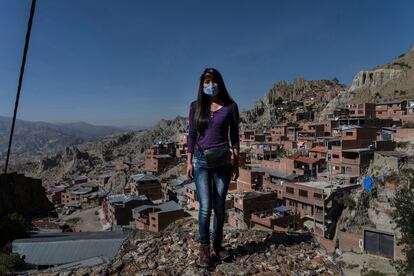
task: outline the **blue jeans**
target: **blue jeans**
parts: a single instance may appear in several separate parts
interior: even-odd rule
[[[221,245],[223,237],[223,230],[225,215],[225,201],[231,178],[232,166],[225,166],[212,169],[207,168],[205,155],[199,151],[195,146],[193,158],[193,169],[197,195],[200,205],[198,216],[199,232],[199,242],[202,244],[210,244],[210,219],[212,207],[214,209],[213,241],[213,244]]]

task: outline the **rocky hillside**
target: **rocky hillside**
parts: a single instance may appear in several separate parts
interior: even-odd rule
[[[68,146],[94,140],[109,134],[124,131],[118,127],[104,126],[96,126],[82,122],[70,123],[58,123],[36,122],[20,120],[16,120],[13,141],[12,153],[11,158],[16,162],[20,162],[30,160],[38,156],[42,156],[48,153],[54,153]],[[7,154],[12,118],[0,116],[0,159],[5,158]]]
[[[302,78],[297,78],[291,83],[284,81],[279,81],[265,94],[263,98],[255,102],[254,107],[250,110],[244,110],[240,112],[241,121],[240,125],[242,129],[250,129],[258,127],[275,125],[288,120],[290,115],[299,108],[306,110],[312,109],[317,114],[325,108],[327,102],[334,98],[340,92],[346,91],[347,87],[335,80],[306,80]],[[304,102],[312,102],[308,109],[303,107]],[[317,98],[323,98],[325,101],[314,100]]]
[[[185,218],[176,222],[161,233],[139,232],[124,244],[115,261],[108,267],[83,268],[77,271],[69,272],[61,272],[60,275],[284,275],[340,275],[340,268],[323,253],[319,251],[318,245],[309,237],[301,235],[291,235],[272,233],[254,229],[244,230],[224,229],[225,238],[223,244],[229,249],[233,256],[231,261],[223,263],[216,262],[209,270],[197,267],[197,262],[199,250],[198,241],[197,221],[193,218]]]
[[[414,99],[414,46],[408,52],[400,55],[400,56],[390,63],[378,66],[374,68],[358,72],[354,78],[351,86],[346,92],[338,94],[338,96],[328,104],[322,113],[320,118],[323,118],[336,107],[343,106],[348,103],[367,102],[372,102],[376,103],[403,99]]]
[[[391,63],[378,66],[369,70],[359,72],[355,77],[349,91],[353,96],[353,102],[361,101],[361,100],[369,102],[380,102],[389,100],[410,99],[414,97],[414,46],[406,54],[402,54]]]
[[[160,141],[168,141],[177,134],[186,130],[187,118],[179,116],[172,120],[162,120],[153,128],[143,130],[134,132],[126,132],[109,135],[96,141],[84,143],[79,145],[66,147],[63,151],[46,157],[38,161],[28,162],[16,165],[11,167],[11,171],[16,170],[20,172],[24,172],[27,176],[37,177],[47,182],[52,181],[66,175],[89,174],[94,174],[100,171],[106,163],[117,160],[126,160],[143,159],[145,149],[149,146]],[[122,186],[127,178],[122,171],[111,180]],[[111,182],[109,185],[116,184]]]

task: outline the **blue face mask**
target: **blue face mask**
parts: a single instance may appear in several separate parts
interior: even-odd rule
[[[215,82],[214,84],[210,83],[208,86],[203,88],[203,92],[206,94],[211,96],[211,95],[215,94],[218,90],[218,86]]]

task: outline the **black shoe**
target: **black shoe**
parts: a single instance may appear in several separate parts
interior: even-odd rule
[[[214,252],[214,256],[222,261],[226,261],[226,260],[230,259],[231,255],[229,251],[224,248],[223,246],[219,245],[215,245],[213,246]]]
[[[210,252],[210,244],[204,245],[205,244],[200,244],[199,266],[203,267],[207,267],[211,266],[212,262]]]

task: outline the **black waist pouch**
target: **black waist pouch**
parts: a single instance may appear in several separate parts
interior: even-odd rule
[[[199,146],[204,154],[205,155],[206,163],[208,168],[215,168],[223,166],[230,166],[232,165],[231,154],[229,144],[225,144],[225,145],[219,147],[203,150],[202,149],[200,145]]]

